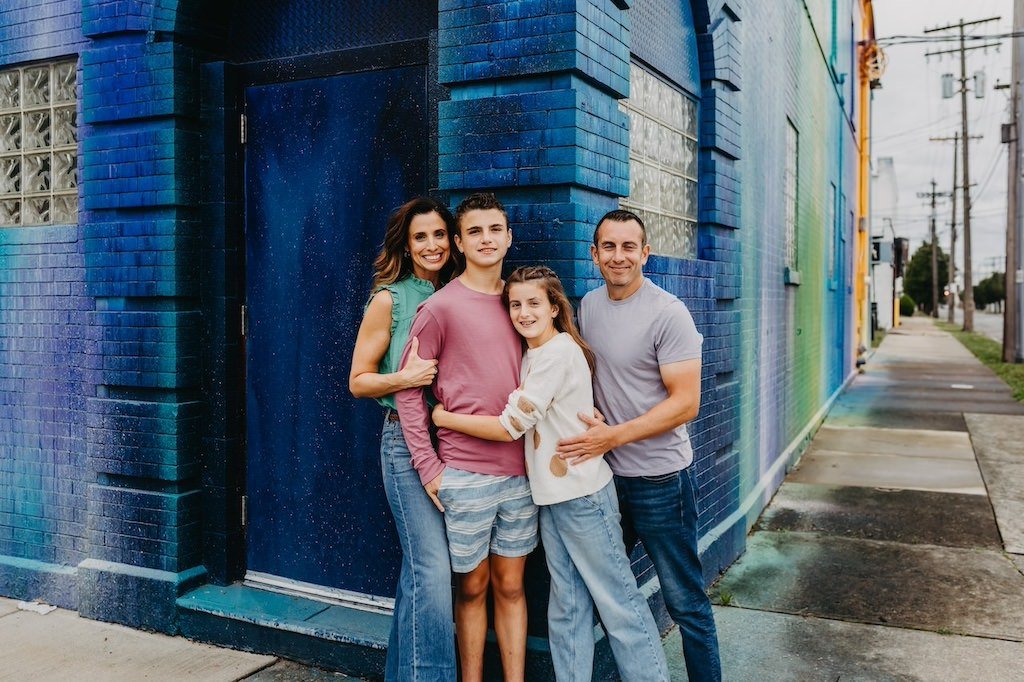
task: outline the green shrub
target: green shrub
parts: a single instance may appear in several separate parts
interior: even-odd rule
[[[900,315],[903,317],[912,317],[915,311],[916,305],[913,299],[908,294],[903,294],[900,299]]]

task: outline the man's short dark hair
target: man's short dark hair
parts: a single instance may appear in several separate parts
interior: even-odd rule
[[[479,192],[470,195],[463,200],[458,206],[455,212],[455,218],[457,229],[461,236],[461,220],[465,213],[474,210],[487,210],[494,209],[500,211],[504,217],[508,226],[508,216],[504,207],[494,194],[489,192]]]
[[[647,234],[645,225],[642,219],[635,213],[631,211],[623,209],[615,209],[605,214],[598,222],[593,235],[593,242],[595,247],[599,245],[598,240],[598,236],[601,225],[606,221],[621,222],[635,221],[640,226],[642,237],[641,247],[647,244]]]

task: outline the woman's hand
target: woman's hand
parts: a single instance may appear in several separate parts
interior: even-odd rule
[[[412,337],[409,355],[405,364],[400,371],[403,377],[404,382],[408,388],[414,388],[428,386],[432,383],[437,374],[437,359],[421,359],[418,354],[418,337]]]
[[[432,420],[435,426],[440,427],[444,427],[444,423],[445,417],[449,414],[442,404],[436,404],[432,411]]]

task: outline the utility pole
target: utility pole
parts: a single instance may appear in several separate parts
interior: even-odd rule
[[[997,85],[996,89],[1005,89],[1010,91],[1010,123],[1002,125],[1002,142],[1008,145],[1007,215],[1005,261],[1004,266],[1004,284],[1005,302],[1003,318],[1002,362],[1015,362],[1017,343],[1016,305],[1016,293],[1012,281],[1012,274],[1016,269],[1016,232],[1019,195],[1017,178],[1019,174],[1019,150],[1018,139],[1019,78],[1018,61],[1020,57],[1018,42],[1014,37],[1011,83]],[[1022,4],[1021,0],[1015,0],[1015,5]],[[1018,19],[1018,14],[1015,10],[1015,23]]]
[[[951,230],[949,262],[949,299],[947,308],[947,320],[950,324],[954,323],[957,300],[956,281],[956,251],[957,217],[956,213],[957,205],[957,167],[959,144],[959,133],[955,133],[953,140],[954,146],[952,183],[950,192],[952,205],[950,226]]]
[[[1024,222],[1021,215],[1021,190],[1022,150],[1019,140],[1021,125],[1021,100],[1022,61],[1024,57],[1021,34],[1024,29],[1024,0],[1014,0],[1011,79],[1010,87],[1011,105],[1011,122],[1009,127],[1010,153],[1008,159],[1008,212],[1004,277],[1005,299],[1003,337],[1003,361],[1007,363],[1024,361],[1024,325],[1024,304],[1021,283],[1024,279],[1021,275],[1022,242],[1024,238]]]
[[[936,182],[933,178],[930,183],[932,188],[930,192],[918,192],[917,196],[921,198],[930,198],[931,211],[930,222],[931,246],[932,294],[932,307],[931,316],[937,318],[938,314],[938,268],[937,245],[936,218],[936,201],[938,197],[947,195],[947,192],[936,192]]]
[[[953,136],[937,137],[929,137],[930,141],[941,142],[949,141],[954,143],[953,170],[951,190],[949,194],[952,200],[951,220],[950,222],[951,232],[949,258],[949,285],[950,299],[947,310],[947,321],[953,324],[957,297],[955,288],[956,276],[957,207],[957,191],[961,186],[957,184],[958,168],[958,154],[960,143],[960,134],[956,132]],[[972,135],[970,139],[977,140],[983,139],[983,135]]]
[[[965,27],[998,21],[1000,17],[990,18],[966,22],[962,19],[956,24],[925,30],[925,34],[948,31],[958,29],[959,48],[926,53],[926,57],[947,54],[959,53],[960,67],[961,121],[961,138],[963,142],[963,183],[962,181],[964,219],[963,223],[964,237],[964,271],[963,330],[974,331],[974,312],[971,237],[971,206],[969,168],[969,144],[970,138],[968,125],[966,55],[968,51],[1000,46],[998,42],[969,47],[965,47]]]

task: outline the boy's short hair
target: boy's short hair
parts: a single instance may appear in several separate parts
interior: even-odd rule
[[[600,227],[605,221],[620,222],[624,222],[635,221],[640,226],[642,237],[641,247],[647,244],[647,234],[645,225],[640,216],[631,211],[623,209],[617,209],[608,212],[599,220],[594,230],[593,239],[594,246],[599,246],[598,238]]]
[[[501,212],[508,226],[508,215],[503,205],[493,193],[489,192],[479,192],[470,195],[461,202],[456,209],[455,214],[456,227],[461,236],[461,220],[464,214],[473,210],[486,210],[495,209]]]

